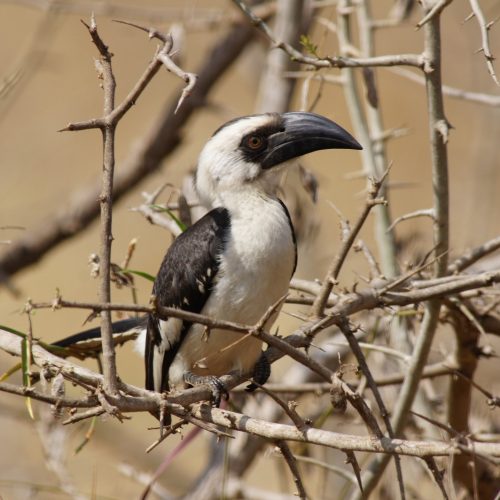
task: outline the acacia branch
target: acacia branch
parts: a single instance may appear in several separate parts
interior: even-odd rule
[[[494,58],[491,52],[489,44],[489,33],[488,35],[489,26],[485,20],[484,15],[480,6],[478,0],[469,0],[470,5],[474,15],[477,20],[480,29],[481,35],[482,51],[486,60],[487,69],[491,77],[497,86],[500,86],[500,83],[496,75],[493,65]]]
[[[273,423],[253,418],[230,411],[217,409],[204,404],[193,408],[192,413],[195,417],[208,421],[226,428],[255,434],[268,439],[281,439],[289,441],[317,444],[341,450],[362,451],[382,453],[391,455],[395,453],[402,455],[418,457],[458,455],[471,452],[470,450],[462,449],[452,442],[447,443],[440,441],[411,441],[400,439],[362,437],[311,428],[304,434],[292,425]],[[476,443],[476,451],[494,457],[500,456],[500,444],[494,443]]]
[[[254,381],[252,383],[258,387],[262,391],[266,394],[281,407],[283,411],[290,419],[296,426],[300,430],[304,431],[308,428],[304,421],[296,411],[295,408],[296,404],[291,401],[287,404],[272,391],[266,387]]]
[[[306,493],[300,473],[297,464],[297,462],[287,443],[282,440],[278,440],[276,444],[280,450],[283,457],[287,463],[289,468],[291,472],[296,486],[298,491],[297,495],[298,495],[301,500],[306,500],[308,497]]]
[[[365,147],[362,153],[363,165],[366,174],[379,179],[388,166],[386,146],[386,141],[389,136],[384,129],[377,80],[377,74],[375,69],[367,68],[363,73],[365,88],[364,111],[363,115],[360,94],[357,90],[354,75],[348,75],[349,85],[344,89],[349,102],[350,112],[357,131],[361,133],[362,142]],[[396,256],[396,244],[395,235],[391,228],[391,220],[389,190],[389,181],[381,186],[379,196],[386,200],[386,204],[375,207],[375,236],[383,273],[387,277],[392,278],[400,273],[399,265]],[[371,10],[371,3],[367,0],[361,0],[356,9],[359,31],[360,49],[362,56],[371,57],[375,54],[376,41]],[[352,37],[348,17],[340,16],[339,29],[339,43],[350,44]],[[396,320],[392,329],[399,333],[402,329]]]
[[[258,16],[241,0],[233,0],[233,2],[249,19],[253,26],[257,27],[269,40],[275,48],[279,48],[285,51],[294,61],[317,68],[352,68],[407,65],[426,69],[426,61],[424,56],[420,54],[401,54],[362,58],[336,57],[316,57],[306,56],[287,43],[277,40],[274,34],[264,20]]]
[[[332,263],[323,282],[321,290],[317,296],[312,308],[312,314],[316,317],[322,316],[324,310],[329,296],[332,290],[333,286],[337,279],[342,266],[348,253],[367,218],[372,208],[377,205],[385,202],[376,198],[385,178],[385,174],[381,179],[377,180],[373,179],[371,185],[365,205],[354,226],[350,231],[340,250]]]
[[[393,306],[404,306],[480,288],[487,287],[500,282],[500,270],[472,275],[457,276],[452,281],[446,280],[441,281],[429,280],[431,284],[426,287],[424,281],[418,281],[418,288],[410,289],[382,291],[390,286],[391,281],[376,280],[371,287],[355,292],[341,295],[336,301],[335,306],[328,310],[326,317],[308,322],[301,326],[295,333],[285,338],[290,339],[314,335],[341,320],[358,312]],[[247,333],[253,330],[256,336],[263,334],[254,325],[250,325],[222,320],[174,308],[128,304],[105,304],[90,302],[68,301],[58,297],[52,302],[29,302],[30,306],[34,309],[49,309],[66,308],[87,309],[99,312],[103,310],[112,311],[126,311],[140,313],[154,313],[163,319],[173,317],[219,329],[230,330],[241,333]],[[270,342],[276,345],[281,344],[282,339],[275,337]],[[303,346],[304,339],[299,343]],[[290,342],[293,346],[296,342]]]
[[[166,35],[162,33],[154,28],[148,28],[129,22],[116,20],[116,22],[131,26],[148,33],[150,38],[155,38],[163,42],[164,46],[161,50],[158,51],[155,59],[163,64],[167,70],[185,81],[186,85],[183,89],[174,112],[175,115],[184,102],[186,98],[190,96],[196,84],[198,77],[196,74],[187,72],[181,69],[172,59],[169,54],[173,42],[170,34]]]
[[[111,59],[112,55],[98,33],[94,17],[93,16],[89,25],[85,24],[101,56],[98,65],[99,77],[103,79],[104,101],[103,111],[104,115],[100,127],[103,137],[103,165],[101,193],[99,198],[101,215],[100,240],[99,300],[103,303],[111,302],[110,277],[112,230],[112,196],[115,160],[115,128],[117,122],[106,123],[106,118],[114,111],[115,101],[115,92],[116,84],[112,68]],[[109,311],[101,311],[101,335],[103,362],[104,386],[106,391],[114,396],[118,395],[118,381],[114,345],[112,335],[111,316]]]
[[[430,441],[413,441],[385,438],[362,437],[310,428],[305,432],[300,431],[293,425],[275,424],[230,411],[217,409],[204,404],[194,406],[188,411],[187,406],[201,400],[210,398],[210,390],[202,388],[189,389],[176,396],[168,396],[165,402],[161,394],[153,392],[120,382],[120,389],[123,394],[119,399],[108,395],[108,402],[123,412],[158,411],[161,405],[166,405],[170,411],[182,419],[189,415],[204,422],[220,425],[224,428],[252,433],[271,440],[279,439],[323,445],[341,450],[361,451],[422,457],[427,456],[440,456],[457,455],[471,452],[471,450],[460,448],[454,442]],[[51,354],[36,343],[33,347],[34,362],[49,374],[60,373],[71,380],[77,380],[91,387],[98,388],[103,381],[103,376]],[[21,337],[0,329],[0,348],[17,356],[21,356]],[[500,457],[500,443],[476,443],[476,452],[495,457]],[[35,398],[36,393],[31,392],[31,397]],[[223,376],[224,381],[230,379]],[[64,405],[64,399],[59,404]]]
[[[442,88],[443,94],[450,97],[460,99],[485,105],[491,107],[500,107],[500,96],[498,95],[477,92],[469,91],[447,85],[443,85]],[[408,69],[402,68],[391,68],[388,70],[395,74],[403,77],[413,82],[423,85],[425,85],[425,77]]]
[[[356,485],[357,479],[355,474],[349,472],[342,468],[307,456],[295,455],[295,461],[302,462],[320,467],[324,469],[332,472],[336,474],[350,482]]]
[[[293,384],[285,383],[271,383],[266,383],[266,388],[273,393],[300,394],[312,394],[318,396],[324,394],[329,393],[331,389],[331,383],[327,382],[314,382]],[[421,379],[453,375],[456,369],[451,361],[448,361],[426,366]],[[406,373],[395,373],[393,374],[377,376],[374,379],[377,386],[381,387],[399,384],[403,382],[406,376]],[[243,391],[243,387],[234,389],[238,392]]]
[[[395,219],[389,227],[388,229],[391,230],[400,222],[420,217],[429,217],[433,220],[435,218],[433,209],[420,209],[400,216]]]
[[[447,258],[449,247],[449,205],[447,147],[449,125],[444,113],[441,74],[441,57],[440,12],[436,12],[424,26],[426,59],[433,72],[425,72],[429,124],[431,143],[432,177],[433,181],[434,237],[435,252],[437,256],[434,272],[435,277],[439,278],[447,273]],[[408,413],[413,403],[438,323],[441,304],[440,300],[431,300],[427,304],[417,340],[408,367],[408,375],[403,384],[394,408],[392,421],[396,435],[400,434],[404,427]],[[372,492],[389,461],[384,457],[372,462],[362,478],[367,496]],[[426,12],[431,12],[431,7]]]
[[[451,0],[436,0],[433,5],[424,16],[417,24],[416,27],[419,29],[435,17],[440,15],[443,10],[453,1]]]
[[[448,390],[448,396],[447,421],[449,425],[460,437],[468,435],[471,431],[469,422],[472,406],[472,387],[478,387],[473,378],[479,363],[478,351],[481,332],[479,324],[461,309],[452,305],[449,314],[456,339],[453,355],[453,359],[457,369],[455,371],[456,376],[451,378]],[[480,498],[494,497],[498,486],[498,480],[495,485],[494,473],[488,469],[487,464],[477,462],[475,470],[470,471],[470,460],[465,460],[461,457],[456,457],[452,467],[453,477],[467,489],[469,495],[473,495],[475,487],[475,478],[482,478],[478,487],[480,494]],[[492,400],[490,393],[480,388],[481,392]]]
[[[455,274],[464,270],[469,267],[482,258],[500,249],[500,237],[496,237],[484,243],[477,247],[471,249],[451,263],[448,267],[448,274]]]
[[[347,319],[345,319],[337,324],[346,338],[352,351],[356,358],[363,374],[366,378],[368,384],[373,394],[380,411],[383,420],[390,438],[394,438],[395,434],[390,420],[389,415],[381,396],[375,381],[368,366],[364,355],[351,329]],[[402,500],[406,497],[405,492],[400,458],[396,453],[394,457],[397,476],[401,496]],[[363,494],[362,479],[358,478],[360,486],[360,490]]]
[[[170,217],[168,218],[162,215],[156,207],[153,207],[158,197],[166,186],[167,185],[162,185],[151,194],[143,192],[142,195],[144,199],[143,203],[137,207],[131,209],[132,211],[141,213],[147,221],[154,225],[161,227],[169,231],[172,236],[177,237],[182,231],[178,224]],[[167,206],[168,210],[172,210],[173,208]]]

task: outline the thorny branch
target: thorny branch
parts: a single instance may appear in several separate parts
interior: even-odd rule
[[[480,288],[487,287],[500,282],[500,271],[493,271],[471,275],[455,276],[453,280],[446,279],[438,280],[429,280],[429,286],[425,286],[425,281],[417,280],[418,287],[413,288],[411,281],[400,283],[400,289],[391,289],[391,281],[375,279],[372,287],[368,287],[360,291],[344,294],[335,301],[335,305],[327,311],[326,317],[314,320],[304,324],[297,332],[313,335],[343,318],[362,311],[395,306],[404,306]],[[174,308],[159,306],[150,306],[130,304],[105,304],[89,302],[68,301],[58,296],[53,302],[29,302],[30,306],[34,309],[49,309],[68,308],[87,309],[99,312],[103,310],[110,311],[125,311],[141,313],[155,313],[161,318],[175,317],[214,328],[230,330],[241,333],[247,333],[251,331],[257,336],[264,334],[257,325],[246,325],[234,322],[222,320]],[[383,288],[387,290],[382,293]]]
[[[299,51],[287,43],[277,40],[274,34],[262,18],[258,17],[245,3],[243,0],[232,0],[249,19],[253,25],[265,34],[275,48],[279,48],[285,51],[294,61],[311,66],[315,68],[343,68],[350,67],[354,68],[365,67],[394,66],[412,66],[422,68],[427,71],[429,69],[423,56],[415,54],[402,54],[361,58],[335,57],[313,57],[304,55]]]
[[[482,45],[481,49],[483,53],[485,58],[488,71],[493,80],[497,86],[500,86],[500,83],[496,75],[493,65],[494,58],[491,52],[489,44],[489,36],[488,32],[491,26],[491,25],[486,22],[484,15],[480,6],[478,0],[469,0],[473,13],[478,22],[481,33],[481,41]]]
[[[103,137],[103,168],[101,193],[99,198],[101,213],[100,252],[99,298],[102,303],[111,302],[110,277],[112,230],[112,195],[114,175],[115,157],[115,122],[106,123],[99,124]],[[103,80],[104,100],[104,117],[108,116],[113,112],[115,105],[115,91],[116,85],[111,63],[111,54],[98,33],[94,17],[93,16],[89,25],[85,24],[101,57],[96,64],[99,78]],[[117,373],[114,346],[112,336],[111,315],[109,311],[101,311],[101,336],[105,390],[111,394],[118,395]]]
[[[319,317],[322,315],[328,298],[337,279],[340,271],[349,251],[354,243],[372,208],[377,205],[384,203],[384,199],[377,199],[378,193],[388,172],[387,170],[382,178],[377,180],[372,180],[371,187],[368,194],[368,198],[363,209],[354,226],[343,243],[329,270],[323,283],[321,291],[318,295],[312,309],[313,316]]]
[[[156,308],[149,306],[109,304],[70,302],[58,297],[55,301],[47,303],[29,303],[32,309],[68,307],[88,308],[96,311],[103,310],[127,310],[137,312],[150,312],[155,311],[161,317],[178,317],[210,326],[242,333],[253,332],[278,350],[283,349],[290,355],[315,371],[319,371],[327,380],[331,377],[330,373],[294,348],[308,345],[311,337],[326,327],[341,321],[346,316],[370,308],[393,305],[404,305],[417,301],[424,300],[437,296],[455,293],[492,282],[500,282],[500,272],[496,273],[486,273],[476,276],[457,277],[452,281],[438,282],[427,288],[419,281],[419,288],[415,290],[398,292],[392,291],[380,296],[376,288],[358,293],[353,293],[341,298],[334,308],[330,310],[327,317],[305,325],[296,332],[283,340],[268,334],[251,325],[244,325],[232,322],[223,321],[171,308]],[[270,351],[269,356],[271,361],[282,357],[275,351]]]
[[[108,402],[123,412],[149,411],[159,408],[161,404],[166,404],[172,413],[182,418],[189,416],[230,429],[253,433],[269,439],[278,440],[279,439],[317,444],[344,450],[367,451],[390,454],[397,453],[402,455],[422,457],[429,456],[438,456],[459,455],[472,452],[457,446],[452,442],[428,441],[412,441],[386,438],[374,440],[370,437],[360,437],[347,434],[343,434],[312,428],[305,434],[294,426],[272,423],[248,417],[232,411],[216,409],[204,404],[192,406],[189,411],[185,408],[194,402],[210,398],[210,391],[202,387],[186,390],[181,394],[167,398],[167,402],[162,402],[162,395],[120,382],[119,387],[122,396],[118,398],[109,395]],[[34,362],[45,370],[48,376],[59,373],[73,381],[78,380],[90,388],[97,390],[103,381],[103,377],[87,369],[52,355],[38,345],[34,345],[33,350]],[[18,336],[1,329],[0,348],[7,352],[19,356],[21,352],[21,340]],[[500,444],[476,443],[476,452],[500,458]],[[68,406],[63,398],[57,403],[62,407]],[[36,398],[39,393],[31,392],[31,397]]]
[[[282,455],[287,463],[290,470],[294,479],[298,492],[297,494],[301,500],[306,500],[307,496],[300,473],[297,464],[297,462],[288,445],[286,441],[280,440],[275,443],[280,450]]]

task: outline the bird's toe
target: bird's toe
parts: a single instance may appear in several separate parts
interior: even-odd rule
[[[203,376],[194,374],[190,372],[184,373],[184,381],[189,384],[193,386],[204,385],[208,385],[212,393],[212,400],[215,407],[219,407],[222,399],[223,398],[227,400],[229,397],[228,391],[223,383],[218,377],[214,376]]]

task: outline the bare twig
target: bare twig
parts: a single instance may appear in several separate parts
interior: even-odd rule
[[[131,210],[133,211],[141,213],[149,223],[156,225],[165,229],[171,233],[175,237],[181,234],[181,229],[177,223],[170,217],[164,217],[159,211],[152,207],[159,195],[166,185],[162,185],[152,193],[143,193],[144,202]]]
[[[356,485],[356,476],[343,468],[307,456],[295,455],[295,461],[302,462],[320,467],[332,472],[338,475]]]
[[[340,321],[338,325],[344,335],[350,346],[352,351],[356,358],[363,374],[366,378],[368,384],[374,396],[387,430],[388,434],[391,438],[395,437],[389,415],[374,379],[369,369],[362,351],[358,344],[347,320]],[[400,489],[401,497],[405,499],[405,493],[400,459],[398,455],[394,455],[397,476]],[[358,479],[360,486],[360,490],[363,491],[361,479]]]
[[[500,249],[500,237],[497,237],[477,247],[470,250],[451,263],[448,267],[448,274],[454,274],[460,272],[469,267],[482,258]]]
[[[91,418],[102,415],[107,411],[101,407],[96,407],[98,408],[93,408],[84,412],[78,413],[70,417],[63,421],[63,425],[67,425],[75,423]]]
[[[347,455],[346,463],[350,464],[353,469],[355,477],[361,493],[363,493],[363,488],[361,476],[361,470],[360,468],[354,452],[352,451],[346,451],[346,457]]]
[[[181,69],[172,59],[169,54],[172,44],[172,39],[170,35],[166,35],[153,28],[147,28],[130,22],[117,20],[117,22],[131,26],[148,33],[150,38],[156,38],[164,43],[164,47],[157,53],[156,58],[159,61],[166,67],[166,69],[185,81],[186,85],[183,89],[174,112],[176,114],[186,98],[190,96],[196,84],[198,77],[196,74],[187,72]]]
[[[347,255],[372,208],[376,205],[385,201],[377,198],[379,190],[387,174],[387,171],[380,180],[372,180],[371,187],[364,207],[356,222],[331,265],[324,280],[321,291],[317,296],[312,308],[312,314],[316,317],[320,317],[323,313],[328,297],[332,291],[333,285],[337,278]]]
[[[435,217],[433,209],[422,209],[397,217],[389,227],[391,230],[400,222],[408,220],[419,217],[429,217],[433,220]]]
[[[327,382],[312,382],[308,383],[297,384],[279,383],[270,383],[266,384],[266,388],[274,393],[303,394],[311,393],[318,396],[327,393],[331,390],[331,383]],[[421,379],[452,375],[455,373],[455,369],[451,362],[446,361],[426,366]],[[395,374],[383,375],[374,377],[376,385],[379,387],[401,384],[406,377],[406,373],[393,373]],[[240,393],[245,388],[236,388],[235,391]]]
[[[85,399],[76,399],[62,398],[44,393],[45,392],[38,391],[33,387],[20,387],[16,385],[5,382],[0,382],[0,391],[25,397],[32,397],[37,400],[57,406],[76,408],[85,408],[94,407],[98,402],[96,397],[90,396]]]
[[[487,69],[490,75],[497,86],[500,86],[500,83],[496,75],[493,65],[494,58],[491,52],[489,44],[489,38],[488,31],[489,27],[485,19],[481,8],[479,4],[478,0],[469,0],[473,13],[477,20],[481,33],[482,51],[486,60]]]
[[[308,427],[304,421],[296,411],[295,408],[296,404],[291,401],[287,404],[283,401],[275,394],[264,386],[254,381],[253,380],[253,384],[254,384],[277,403],[289,417],[293,423],[297,426],[297,428],[305,432]]]
[[[378,94],[376,69],[367,68],[364,74],[364,79],[366,90],[364,100],[357,89],[355,77],[352,70],[345,70],[348,83],[344,88],[346,97],[355,129],[361,140],[364,147],[362,154],[364,174],[375,178],[380,178],[388,167],[386,140],[395,134],[385,131]],[[396,254],[397,247],[394,233],[390,227],[391,223],[389,181],[380,187],[379,196],[385,199],[387,203],[376,207],[374,211],[375,219],[374,228],[377,247],[383,274],[390,279],[397,276],[400,272]],[[372,22],[371,3],[367,0],[362,0],[357,6],[356,11],[359,30],[359,39],[361,54],[366,57],[371,57],[375,54],[376,44],[376,38]],[[339,12],[339,29],[338,36],[341,49],[345,51],[352,39],[350,17]],[[396,320],[391,328],[399,333],[402,329]]]
[[[437,0],[420,21],[416,25],[418,29],[419,29],[428,22],[435,17],[440,15],[443,10],[453,1],[451,0]]]
[[[341,394],[356,410],[364,422],[370,435],[379,439],[383,439],[384,435],[373,413],[359,392],[352,390],[341,378],[343,370],[339,369],[332,378],[332,389]],[[343,409],[343,403],[335,402],[335,405]]]
[[[298,491],[297,495],[302,499],[300,500],[306,500],[307,496],[300,473],[297,464],[296,460],[290,449],[290,448],[286,442],[282,440],[278,440],[276,444],[280,450],[282,455],[287,463],[289,468],[291,472],[296,486]]]
[[[464,379],[467,381],[481,393],[488,398],[487,402],[489,406],[494,407],[500,407],[500,397],[494,395],[490,392],[482,387],[470,377],[466,376],[462,371],[454,370],[453,374]]]
[[[423,68],[425,64],[425,59],[422,55],[416,54],[402,54],[363,58],[327,57],[322,58],[306,56],[288,44],[277,40],[274,34],[263,20],[259,17],[241,0],[232,0],[245,14],[248,17],[252,24],[262,31],[275,47],[283,50],[295,61],[318,68],[344,68],[348,67],[355,68],[360,67],[389,66],[408,65]]]
[[[443,94],[450,97],[473,102],[493,107],[500,107],[500,95],[497,95],[484,93],[468,91],[446,85],[442,85]],[[425,77],[408,69],[402,68],[389,68],[390,71],[395,74],[403,77],[409,80],[425,86]]]
[[[434,70],[431,74],[426,74],[429,115],[429,124],[431,133],[434,197],[434,209],[436,218],[434,225],[435,252],[438,257],[435,267],[435,276],[440,277],[447,273],[448,240],[449,236],[448,176],[446,135],[443,135],[442,126],[448,127],[444,111],[441,84],[440,23],[440,16],[436,14],[425,26],[425,37],[427,54]],[[395,429],[397,433],[402,429],[404,418],[411,405],[422,369],[427,358],[437,324],[440,307],[439,301],[431,301],[428,305],[421,329],[409,368],[409,376],[403,387],[394,412]]]
[[[117,122],[106,123],[106,118],[115,110],[115,89],[116,85],[111,62],[112,55],[98,33],[94,17],[92,17],[89,25],[82,21],[86,27],[100,55],[100,59],[96,63],[96,67],[103,82],[104,97],[103,118],[99,120],[92,120],[101,129],[103,137],[103,167],[101,193],[99,198],[101,214],[100,251],[99,293],[99,298],[102,303],[110,303],[110,275],[112,232],[112,195],[114,175],[115,155],[115,127]],[[118,396],[118,386],[114,345],[112,337],[111,316],[109,311],[101,311],[101,335],[105,389],[110,394]]]

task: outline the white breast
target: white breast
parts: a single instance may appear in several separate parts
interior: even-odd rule
[[[295,259],[295,250],[291,228],[286,213],[278,200],[254,193],[240,193],[238,203],[230,207],[231,219],[230,235],[221,259],[216,285],[203,310],[203,314],[220,319],[253,325],[260,319],[271,306],[287,293]],[[171,386],[181,385],[183,373],[188,370],[200,375],[223,375],[235,370],[241,373],[250,373],[261,353],[262,344],[258,339],[229,331],[214,330],[207,333],[202,325],[194,325],[183,342],[174,362],[169,371]],[[277,311],[265,326],[269,329],[277,315]]]

